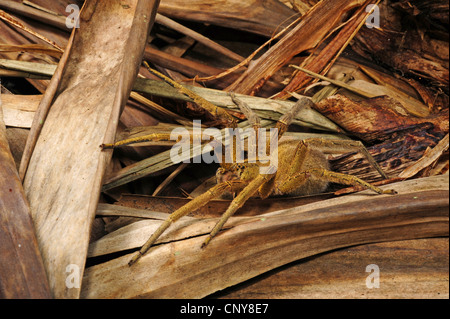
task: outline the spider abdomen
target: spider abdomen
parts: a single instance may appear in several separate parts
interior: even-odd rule
[[[320,151],[315,149],[309,148],[300,142],[296,143],[291,142],[285,143],[280,143],[278,151],[279,152],[278,156],[279,160],[277,174],[275,178],[275,185],[273,194],[278,195],[301,196],[317,194],[324,192],[328,186],[328,181],[311,176],[306,172],[319,169],[329,170],[329,163],[326,155]],[[303,179],[303,181],[292,187],[283,187],[287,180],[294,178],[296,175],[298,179]]]

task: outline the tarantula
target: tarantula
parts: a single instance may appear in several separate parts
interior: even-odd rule
[[[306,139],[280,142],[275,156],[278,156],[277,167],[265,164],[247,162],[222,164],[216,174],[218,183],[207,191],[172,213],[161,225],[129,262],[130,266],[138,261],[172,223],[205,205],[210,201],[229,191],[237,194],[227,209],[201,246],[206,247],[213,237],[219,232],[230,217],[252,196],[258,195],[262,198],[266,198],[271,195],[303,195],[316,194],[325,191],[330,182],[348,185],[361,185],[379,194],[396,194],[395,190],[383,190],[364,181],[354,176],[331,171],[325,154],[334,154],[355,151],[360,152],[379,173],[383,178],[387,179],[386,175],[361,142],[344,140]],[[308,98],[304,97],[295,104],[290,111],[283,115],[277,122],[274,139],[280,139],[298,112],[304,107],[313,103]],[[233,100],[244,114],[256,131],[260,128],[260,122],[258,116],[244,103],[231,94]],[[103,148],[111,148],[157,138],[158,133],[150,136],[137,139],[122,141],[115,144],[103,145]],[[156,74],[166,81],[170,80],[158,73]],[[264,164],[266,169],[262,174],[261,169]],[[270,151],[267,145],[266,150]]]

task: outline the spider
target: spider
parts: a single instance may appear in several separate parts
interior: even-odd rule
[[[277,167],[266,167],[265,173],[261,173],[260,168],[266,164],[245,162],[241,163],[222,164],[216,173],[217,184],[172,213],[151,236],[148,240],[129,262],[129,266],[133,265],[143,256],[170,225],[182,217],[198,209],[228,191],[237,194],[225,212],[202,244],[202,248],[206,247],[213,237],[217,235],[229,218],[251,197],[257,195],[263,199],[271,195],[287,195],[296,196],[316,194],[325,191],[330,182],[353,186],[360,185],[379,194],[396,194],[395,190],[383,190],[364,181],[357,177],[331,171],[326,154],[336,154],[354,151],[361,153],[385,180],[388,177],[360,141],[315,139],[285,141],[279,143],[276,155],[278,156]],[[292,108],[278,120],[274,132],[278,141],[286,131],[298,112],[303,108],[314,103],[305,97],[298,100]],[[233,101],[247,118],[255,130],[260,129],[260,119],[245,103],[236,98],[234,94],[230,93]],[[144,137],[137,140],[122,141],[114,144],[103,145],[103,148],[112,148],[136,142],[158,138],[157,133],[152,136]],[[265,151],[270,151],[267,145]]]

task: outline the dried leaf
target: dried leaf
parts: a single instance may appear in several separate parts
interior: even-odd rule
[[[6,129],[3,120],[2,108],[0,104],[0,186],[2,190],[0,194],[0,279],[0,297],[9,299],[26,298],[50,298],[51,294],[44,266],[37,242],[33,223],[31,219],[30,208],[17,172],[15,163],[10,151],[6,134]]]
[[[22,172],[26,173],[24,181],[24,188],[29,200],[38,239],[53,295],[58,298],[77,298],[81,289],[66,284],[67,275],[66,270],[69,265],[76,265],[80,276],[83,272],[91,228],[99,198],[102,180],[111,153],[102,151],[98,145],[111,141],[114,137],[120,113],[128,98],[140,64],[149,27],[153,23],[158,1],[147,0],[129,2],[128,9],[115,2],[86,1],[81,14],[80,28],[73,33],[73,45],[65,51],[52,82],[55,89],[48,89],[42,100],[39,111],[44,110],[33,124],[36,142],[36,147],[31,139],[27,149],[29,161],[23,162]],[[117,31],[110,33],[111,28]]]
[[[409,178],[415,175],[420,171],[426,168],[438,160],[441,155],[449,148],[449,134],[447,134],[433,149],[432,151],[428,152],[418,161],[409,167],[399,174],[399,177],[404,178]]]

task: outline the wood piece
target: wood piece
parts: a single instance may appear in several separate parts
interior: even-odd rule
[[[403,107],[413,116],[425,118],[430,116],[430,112],[426,105],[422,103],[416,99],[405,93],[396,87],[384,82],[381,76],[378,76],[376,72],[372,72],[367,68],[360,66],[360,68],[379,84],[383,85],[383,87],[386,91],[386,95],[390,96],[402,104]]]
[[[78,276],[82,276],[89,241],[90,231],[99,198],[102,180],[111,152],[103,152],[98,145],[113,141],[120,114],[127,100],[142,59],[144,48],[150,27],[153,23],[159,1],[149,0],[135,0],[123,5],[117,2],[95,1],[86,1],[80,15],[80,27],[72,33],[73,43],[71,49],[66,49],[59,68],[61,74],[54,83],[55,89],[45,95],[39,109],[48,109],[33,127],[42,127],[42,131],[36,137],[37,142],[35,148],[31,142],[27,151],[33,150],[27,170],[27,162],[23,163],[23,172],[26,172],[24,187],[30,204],[38,240],[49,277],[50,285],[53,295],[58,298],[78,298],[80,291]]]
[[[413,176],[430,165],[437,161],[444,152],[448,150],[449,146],[449,134],[447,134],[436,146],[433,150],[427,153],[418,161],[403,171],[398,177],[405,178],[409,178]]]
[[[308,59],[307,59],[302,67],[314,72],[317,73],[325,74],[327,70],[327,67],[332,60],[335,61],[353,38],[362,25],[366,20],[369,13],[366,11],[364,5],[355,14],[353,20],[346,24],[335,38],[330,41],[315,57],[314,54]],[[276,96],[279,98],[289,98],[289,92],[296,92],[305,87],[313,80],[301,72],[297,72],[286,87]]]
[[[145,48],[145,59],[152,63],[156,64],[160,66],[171,70],[178,71],[190,77],[203,76],[209,75],[216,74],[224,70],[209,66],[203,63],[198,62],[179,57],[177,57],[159,50],[149,47]]]
[[[240,63],[244,58],[217,43],[198,33],[182,25],[171,19],[160,14],[157,14],[156,18],[156,22],[186,35],[194,39],[208,47],[209,47],[217,52],[222,54]]]
[[[401,39],[396,31],[387,30],[383,29],[382,31],[375,28],[363,28],[360,34],[357,35],[354,48],[358,53],[367,54],[374,57],[379,61],[390,66],[394,69],[399,70],[405,74],[416,77],[426,79],[431,82],[434,86],[439,86],[448,92],[449,74],[448,63],[443,60],[438,59],[422,52],[418,52],[407,46],[410,41],[414,39],[410,32],[406,37],[407,42],[399,46],[398,41],[391,41],[388,39],[396,38]],[[423,42],[423,38],[419,40],[419,35],[416,35],[416,41]],[[445,43],[448,51],[448,41],[443,43]],[[429,43],[425,46],[431,46]]]
[[[6,135],[6,129],[3,121],[2,108],[0,104],[0,184],[1,188],[0,197],[0,298],[20,299],[25,298],[50,298],[51,294],[44,266],[37,242],[28,202],[16,169],[16,165],[11,154]]]
[[[185,239],[155,246],[135,266],[129,267],[128,262],[133,254],[126,255],[87,269],[83,281],[82,298],[201,298],[293,261],[335,249],[359,244],[439,236],[448,236],[448,179],[444,176],[440,176],[388,185],[401,193],[395,196],[372,196],[365,192],[319,202],[304,206],[255,217],[241,218],[242,222],[219,234],[206,249],[199,248],[206,236]],[[238,216],[233,219],[238,222]]]
[[[23,181],[35,146],[42,128],[58,89],[59,85],[62,80],[62,76],[65,71],[70,52],[72,48],[75,32],[73,32],[70,38],[67,46],[58,65],[55,70],[52,78],[41,100],[37,111],[34,117],[29,137],[27,141],[19,170],[19,175],[22,181]]]
[[[0,59],[0,67],[5,68],[9,68],[7,69],[32,73],[50,77],[54,75],[57,65],[38,63],[23,61],[19,61],[3,59]]]
[[[228,89],[235,92],[252,95],[256,94],[270,77],[296,55],[303,51],[313,48],[324,38],[326,34],[334,28],[339,20],[347,11],[370,1],[356,0],[349,1],[339,0],[325,0],[320,2],[310,10],[296,26],[261,57],[254,62],[240,78],[231,85]]]
[[[9,144],[10,150],[16,164],[17,171],[19,171],[20,163],[29,133],[29,129],[17,128],[12,128],[6,128],[6,133]]]
[[[349,96],[355,100],[362,98],[360,97],[371,98],[386,95],[390,97],[399,103],[400,103],[405,112],[418,118],[430,118],[430,112],[427,106],[409,95],[387,83],[382,83],[384,86],[373,84],[363,80],[356,80],[348,84],[343,81],[335,80],[310,71],[294,65],[291,66],[311,76],[328,82],[336,86],[358,95],[358,97],[352,97],[353,94]],[[360,66],[366,73],[370,74],[373,79],[374,77],[379,84],[382,80],[374,73]],[[297,93],[290,93],[295,97]],[[313,98],[314,102],[322,100],[318,100]]]
[[[352,86],[343,81],[331,79],[331,78],[324,76],[303,68],[298,66],[292,65],[289,66],[292,67],[300,71],[318,79],[328,82],[334,85],[339,87],[344,88],[354,93],[366,98],[372,98],[377,96],[377,95],[370,92],[368,92]]]
[[[334,196],[329,193],[317,195],[300,197],[272,198],[263,199],[257,198],[249,199],[244,205],[236,214],[236,216],[254,216],[307,204],[322,200],[328,199]],[[149,212],[146,210],[154,210],[168,214],[181,207],[192,199],[187,198],[165,197],[138,195],[123,194],[118,202],[113,206],[119,206],[124,211],[135,209],[140,209]],[[217,200],[213,200],[206,205],[190,214],[198,218],[203,218],[220,217],[232,201],[224,198]],[[142,214],[137,217],[146,217]]]
[[[63,17],[52,14],[14,1],[9,1],[7,0],[0,3],[0,8],[2,8],[19,14],[29,18],[37,20],[44,24],[49,24],[55,26],[64,31],[67,31],[67,27],[65,21]]]
[[[40,102],[43,96],[37,95],[19,95],[5,94],[1,96],[1,101],[3,109],[4,122],[6,126],[28,128],[30,128],[32,124],[34,116],[38,108]]]
[[[0,44],[0,52],[23,52],[39,54],[44,54],[57,58],[61,58],[62,52],[56,49],[50,48],[48,46],[36,44],[24,45],[12,45]]]
[[[289,24],[295,13],[295,12],[279,2],[275,0],[230,0],[226,1],[204,0],[194,0],[187,2],[183,0],[162,0],[160,7],[159,12],[170,17],[184,20],[188,20],[212,24],[235,29],[242,30],[270,37],[278,30]]]
[[[15,45],[44,44],[40,40],[25,33],[17,28],[2,21],[0,25],[2,32],[0,32],[0,42]],[[27,18],[19,17],[19,15],[14,13],[17,19],[22,21],[25,25],[55,42],[63,49],[67,46],[67,31],[71,31],[66,28],[66,32],[64,32],[59,29],[54,28],[47,24],[31,22],[29,24]],[[0,53],[2,58],[7,58],[16,60],[20,55],[20,59],[27,61],[42,62],[43,60],[54,65],[55,59],[46,55],[37,56],[32,54],[5,53]],[[49,81],[34,77],[32,78],[27,78],[27,81],[41,93],[45,92]],[[63,6],[59,3],[52,2],[50,6],[54,11],[57,7],[59,13],[66,14],[65,9],[67,5]],[[12,2],[10,1],[1,1],[0,5],[2,5],[6,2]],[[13,1],[17,3],[19,1]],[[63,9],[60,12],[59,9]],[[40,2],[42,5],[42,0]]]
[[[358,102],[352,100],[342,95],[338,94],[315,104],[314,108],[337,124],[348,132],[367,142],[383,141],[391,138],[392,133],[416,126],[432,123],[436,129],[441,132],[448,132],[449,128],[448,113],[448,109],[438,114],[433,114],[427,117],[421,118],[411,117],[401,104],[389,97],[385,96],[377,97]]]
[[[97,208],[96,212],[97,216],[122,216],[144,218],[155,219],[159,220],[163,220],[167,217],[167,213],[160,212],[134,208],[121,206],[117,205],[104,204],[100,203]],[[186,219],[192,219],[189,217],[182,217]]]
[[[380,165],[389,177],[395,178],[408,167],[412,165],[422,157],[428,148],[434,148],[445,135],[437,130],[429,123],[419,124],[390,134],[387,140],[367,148],[370,153]],[[359,154],[345,154],[336,158],[331,161],[332,170],[343,173],[357,176],[368,182],[380,181],[380,177]]]
[[[65,51],[61,47],[55,42],[49,39],[37,32],[36,32],[25,25],[20,21],[14,17],[2,10],[0,10],[0,19],[1,19],[7,22],[17,28],[24,31],[45,42],[49,44],[61,52]]]
[[[370,244],[347,248],[303,260],[270,272],[264,275],[208,297],[223,299],[311,299],[449,299],[448,281],[449,277],[449,238],[432,238],[423,239]],[[377,265],[380,272],[380,282],[379,288],[367,286],[366,281],[370,275],[374,275],[373,269],[371,265]]]

